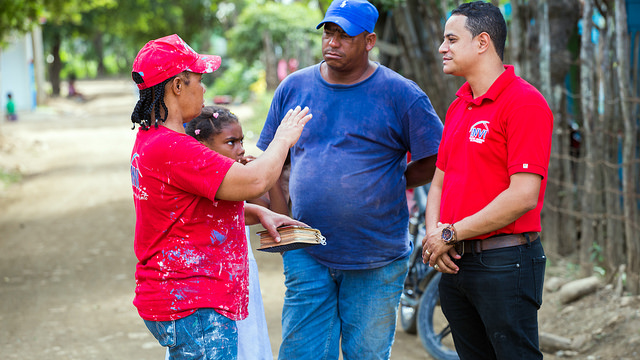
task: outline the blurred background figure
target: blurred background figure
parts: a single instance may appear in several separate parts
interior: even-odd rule
[[[68,98],[77,100],[78,101],[84,101],[86,100],[83,94],[77,91],[75,84],[76,78],[75,73],[74,75],[73,73],[69,75],[68,82]]]
[[[17,121],[18,118],[15,109],[15,105],[12,98],[12,94],[7,92],[6,116],[7,121]]]

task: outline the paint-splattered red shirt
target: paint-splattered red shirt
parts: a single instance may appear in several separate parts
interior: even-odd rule
[[[157,129],[139,130],[134,145],[131,158],[131,174],[136,216],[135,239],[134,248],[138,261],[136,269],[136,294],[133,302],[142,318],[146,320],[159,321],[175,320],[189,315],[199,308],[212,308],[229,319],[238,320],[247,317],[248,291],[248,267],[244,217],[244,202],[215,200],[215,195],[225,175],[234,161],[210,150],[188,135],[178,133],[161,126]]]

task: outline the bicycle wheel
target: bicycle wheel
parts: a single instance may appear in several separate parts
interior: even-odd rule
[[[440,280],[441,274],[437,273],[432,278],[426,287],[424,292],[421,297],[418,310],[417,319],[417,324],[418,334],[425,349],[435,360],[458,360],[459,358],[453,346],[453,342],[449,325],[440,308],[439,294],[438,285]]]

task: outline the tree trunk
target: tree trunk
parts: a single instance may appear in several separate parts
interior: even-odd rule
[[[554,115],[554,127],[551,157],[549,167],[549,175],[543,211],[543,227],[545,234],[545,249],[552,253],[563,255],[570,254],[576,250],[577,236],[573,203],[574,191],[571,167],[570,146],[571,133],[566,110],[567,103],[564,96],[565,80],[576,57],[569,49],[579,15],[575,11],[577,0],[550,1],[545,0],[538,3],[536,19],[540,19],[538,42],[540,44],[539,55],[540,90],[547,100]],[[511,34],[530,33],[527,29],[517,29],[516,23],[527,24],[523,20],[512,24]],[[511,44],[517,48],[512,39]]]
[[[553,194],[545,200],[549,206],[543,208],[542,216],[544,223],[543,230],[552,230],[544,233],[545,249],[551,253],[558,254],[558,246],[560,242],[558,237],[559,221],[559,217],[554,214],[557,213],[560,188],[558,181],[563,178],[558,158],[560,143],[557,131],[553,131],[552,141],[551,158],[548,170],[548,174],[553,174],[553,181],[547,181],[546,195]],[[562,118],[558,115],[554,97],[552,92],[551,73],[550,69],[551,65],[551,59],[550,52],[551,44],[550,37],[549,8],[547,0],[541,0],[538,5],[538,17],[541,21],[539,36],[539,43],[543,45],[540,50],[540,73],[544,75],[540,80],[541,84],[540,91],[547,101],[554,115],[554,129],[562,129]]]
[[[104,77],[106,74],[106,70],[104,64],[104,54],[103,33],[98,31],[92,39],[93,46],[96,53],[97,69],[97,77]]]
[[[581,103],[584,126],[584,140],[583,144],[585,164],[585,171],[581,209],[584,215],[581,222],[580,246],[578,260],[583,274],[587,274],[591,271],[590,250],[593,243],[594,235],[593,218],[589,215],[593,213],[594,176],[595,170],[594,168],[592,142],[595,107],[593,72],[594,68],[593,61],[594,54],[593,47],[591,40],[591,31],[593,27],[592,17],[593,15],[593,0],[585,0],[584,5],[582,21],[581,62],[581,69],[580,73],[581,83]]]
[[[279,81],[277,75],[277,59],[276,59],[274,47],[271,35],[267,30],[263,35],[264,57],[265,70],[266,80],[267,89],[273,91],[278,87]]]
[[[51,83],[52,89],[52,96],[56,97],[60,95],[60,73],[62,69],[63,64],[60,58],[61,38],[60,34],[56,33],[52,46],[51,54],[53,57],[53,61],[49,67],[49,78]]]
[[[438,51],[443,32],[442,21],[446,15],[442,8],[442,2],[438,0],[409,0],[402,5],[389,12],[390,16],[382,14],[377,29],[383,29],[380,35],[381,42],[378,47],[381,54],[381,63],[400,73],[407,78],[416,82],[425,92],[429,97],[434,108],[443,121],[449,105],[455,98],[455,93],[465,79],[445,75],[442,70],[441,57]]]
[[[33,54],[34,72],[36,87],[36,95],[37,105],[44,105],[46,99],[44,67],[45,62],[43,50],[42,27],[40,26],[35,26],[31,33],[33,41]]]
[[[554,113],[556,108],[553,99],[551,77],[551,47],[550,30],[549,7],[547,0],[538,0],[537,18],[539,21],[539,40],[540,48],[539,57],[540,87],[540,91],[547,101],[548,104]]]
[[[602,254],[602,265],[606,270],[607,280],[612,281],[620,264],[625,264],[626,258],[622,256],[623,244],[620,240],[624,238],[622,215],[619,191],[621,187],[618,177],[617,160],[617,147],[619,143],[619,134],[622,126],[615,99],[618,93],[617,81],[614,76],[604,76],[603,82],[604,110],[600,116],[603,129],[602,134],[598,136],[602,145],[602,171],[603,181],[601,189],[603,190],[602,201],[604,205],[603,214],[603,244],[601,244]],[[607,22],[607,38],[602,40],[602,44],[608,44],[604,56],[606,62],[602,67],[605,74],[615,74],[614,44],[615,30],[613,14],[609,12]]]
[[[512,15],[511,26],[509,30],[510,41],[507,42],[508,50],[505,56],[505,60],[513,65],[516,74],[522,75],[522,68],[520,54],[522,53],[521,46],[524,43],[522,34],[525,27],[523,24],[521,17],[521,10],[520,0],[514,0],[511,2],[512,10]]]
[[[624,0],[615,0],[616,45],[617,73],[618,81],[620,85],[620,100],[621,114],[624,126],[624,131],[622,155],[622,167],[623,211],[625,219],[625,236],[627,260],[627,285],[632,294],[638,294],[640,289],[639,277],[640,271],[640,238],[633,224],[637,224],[637,204],[634,175],[634,167],[636,156],[636,147],[637,125],[636,120],[631,117],[629,97],[630,87],[628,80],[631,73],[628,65],[629,53],[628,55],[629,42],[627,30],[627,17]]]
[[[595,76],[594,102],[596,111],[595,110],[592,132],[592,155],[591,160],[594,164],[592,206],[591,215],[593,220],[594,234],[591,245],[589,249],[590,254],[589,259],[591,266],[583,269],[583,275],[590,275],[592,270],[593,265],[601,265],[602,256],[602,249],[605,245],[605,207],[604,207],[606,195],[604,191],[604,151],[603,153],[605,130],[606,132],[605,120],[607,109],[607,98],[613,94],[607,92],[608,82],[607,70],[611,65],[611,55],[610,47],[612,34],[611,31],[611,26],[606,26],[601,33],[601,39],[598,43],[598,50],[595,56],[596,62],[593,72]],[[609,20],[605,23],[609,24]]]

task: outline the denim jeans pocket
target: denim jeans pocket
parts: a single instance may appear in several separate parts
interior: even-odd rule
[[[540,306],[542,305],[542,301],[544,280],[546,264],[546,255],[541,256],[532,258],[533,274],[533,279],[535,299],[536,303]]]
[[[176,325],[175,320],[167,321],[150,321],[144,320],[147,327],[154,337],[157,339],[161,346],[172,347],[176,345],[177,341],[176,329]]]
[[[520,267],[520,254],[516,246],[509,248],[505,248],[487,251],[480,253],[479,259],[479,263],[483,266],[485,271],[504,271],[515,270]]]

